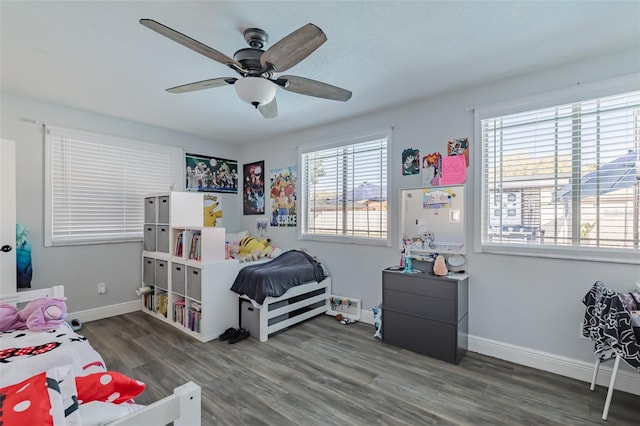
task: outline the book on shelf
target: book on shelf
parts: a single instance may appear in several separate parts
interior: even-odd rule
[[[191,242],[189,254],[189,259],[198,260],[200,260],[201,256],[201,234],[197,233],[193,235]]]
[[[181,231],[179,234],[178,232],[176,239],[175,256],[177,256],[181,257],[183,253],[183,234]]]

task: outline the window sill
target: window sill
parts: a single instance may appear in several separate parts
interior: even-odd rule
[[[383,247],[391,245],[389,240],[381,240],[366,238],[361,238],[349,236],[325,235],[301,234],[298,239],[301,240],[325,242],[331,243],[346,244],[366,245],[373,246],[379,246]]]
[[[640,252],[630,250],[622,251],[606,250],[607,251],[582,248],[578,249],[575,248],[569,249],[550,247],[539,248],[533,247],[520,247],[516,245],[499,245],[483,244],[475,253],[520,256],[542,258],[582,261],[598,262],[640,265]]]

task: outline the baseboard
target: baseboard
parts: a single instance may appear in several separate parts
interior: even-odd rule
[[[373,311],[367,310],[361,310],[361,317],[360,321],[369,324],[373,325],[374,324]]]
[[[595,361],[591,363],[568,358],[544,352],[470,335],[469,340],[469,351],[501,359],[545,371],[586,382],[586,390],[591,380],[595,365]],[[640,374],[625,371],[619,369],[614,389],[631,393],[640,396]],[[608,362],[601,365],[596,384],[608,387],[612,371],[611,367],[612,363]]]
[[[80,320],[82,322],[88,322],[110,317],[124,314],[140,310],[141,308],[141,300],[136,300],[132,301],[111,305],[70,313],[67,316],[67,320],[76,319]]]

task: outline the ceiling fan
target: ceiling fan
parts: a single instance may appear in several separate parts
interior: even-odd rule
[[[242,78],[228,77],[214,78],[165,89],[171,93],[182,93],[230,85],[234,85],[240,98],[260,111],[264,118],[274,118],[278,115],[275,94],[277,86],[294,93],[340,101],[348,101],[352,95],[350,91],[325,83],[293,75],[277,75],[296,65],[312,53],[328,39],[320,28],[310,23],[305,25],[283,38],[266,50],[262,50],[268,41],[268,33],[258,28],[247,28],[243,33],[245,40],[250,47],[237,50],[232,58],[158,22],[150,19],[140,19],[140,23],[150,29],[180,44],[229,67],[239,74]]]

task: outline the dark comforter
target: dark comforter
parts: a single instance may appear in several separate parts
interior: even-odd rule
[[[314,281],[319,282],[327,278],[320,263],[304,252],[296,250],[289,250],[276,258],[266,263],[248,266],[241,269],[232,286],[231,290],[241,295],[246,295],[259,304],[262,304],[267,296],[277,297],[281,296],[292,287]]]

